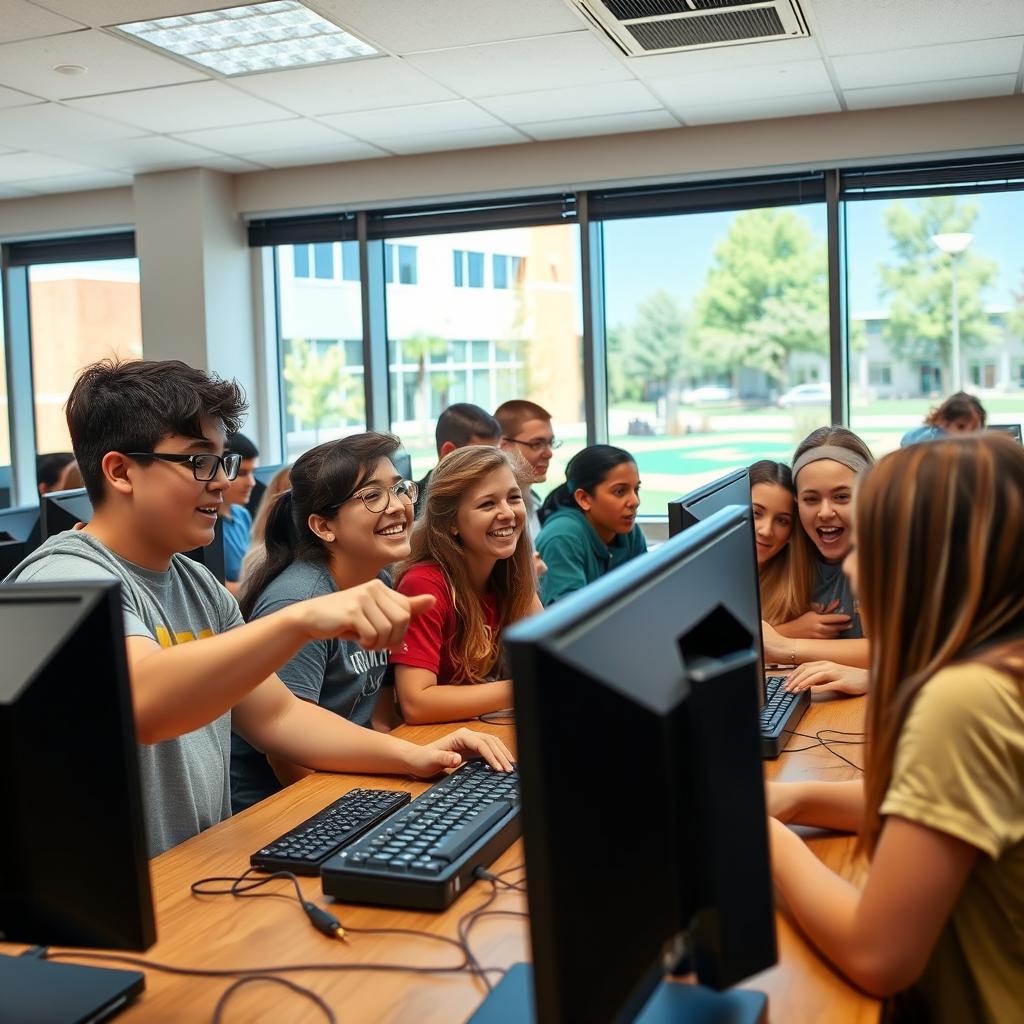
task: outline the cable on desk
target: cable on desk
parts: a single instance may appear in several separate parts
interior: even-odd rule
[[[834,729],[820,729],[813,735],[793,730],[785,729],[783,731],[793,736],[813,740],[814,742],[804,747],[790,748],[783,749],[780,754],[800,752],[813,749],[820,746],[859,772],[863,772],[863,768],[833,748],[837,745],[865,745],[864,733],[856,732],[850,732]],[[843,736],[860,737],[860,739],[824,739],[822,734],[832,734]]]
[[[237,979],[222,993],[214,1009],[212,1024],[223,1024],[225,1007],[235,993],[244,986],[256,982],[267,982],[279,984],[309,999],[322,1010],[329,1024],[337,1024],[337,1017],[323,998],[311,989],[299,985],[287,979],[268,974],[266,975],[250,975]]]
[[[476,716],[476,720],[488,724],[509,725],[514,724],[515,720],[514,709],[502,709],[496,711],[486,712]]]

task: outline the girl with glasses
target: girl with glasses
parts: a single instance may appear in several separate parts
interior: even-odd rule
[[[393,654],[397,694],[404,719],[412,724],[463,720],[512,707],[512,687],[502,660],[501,635],[504,628],[541,608],[535,589],[532,547],[526,525],[523,483],[507,453],[491,447],[473,446],[451,452],[440,461],[432,476],[412,538],[412,553],[397,569],[398,591],[408,597],[428,594],[435,597],[434,607],[413,619],[400,647]]]
[[[408,555],[416,483],[402,480],[389,459],[401,444],[395,436],[365,433],[319,445],[299,458],[290,471],[291,488],[274,497],[265,525],[265,555],[244,583],[239,603],[245,620],[259,619],[305,599],[353,587],[378,579],[391,586],[387,568]],[[354,641],[334,638],[307,643],[277,674],[297,696],[325,707],[358,724],[386,731],[396,723],[391,697],[380,700],[383,685],[391,682],[387,651],[365,651]],[[234,813],[262,799],[308,772],[302,766],[266,758],[235,733],[232,740],[232,803]]]

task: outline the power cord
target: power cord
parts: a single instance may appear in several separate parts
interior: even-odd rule
[[[782,731],[798,737],[815,741],[807,746],[793,748],[788,747],[780,751],[780,755],[810,750],[820,746],[859,772],[864,772],[863,768],[833,748],[838,745],[850,745],[863,746],[865,742],[865,734],[860,732],[851,732],[834,729],[819,729],[813,735],[793,730],[786,729]],[[833,734],[838,736],[859,737],[859,739],[824,739],[823,734]]]
[[[515,721],[514,709],[502,709],[490,712],[486,712],[476,716],[476,720],[486,724],[507,725],[513,725]]]
[[[329,1024],[337,1024],[337,1017],[323,998],[310,989],[295,983],[287,979],[268,974],[263,975],[249,975],[238,979],[230,985],[221,995],[214,1009],[212,1024],[223,1024],[225,1007],[235,993],[244,986],[257,982],[267,982],[281,985],[307,998],[322,1010]]]

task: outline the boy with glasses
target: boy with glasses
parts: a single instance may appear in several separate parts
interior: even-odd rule
[[[309,641],[326,638],[356,639],[365,650],[385,650],[399,643],[412,616],[432,605],[432,600],[407,600],[377,581],[307,601],[245,625],[235,600],[206,569],[179,553],[211,543],[224,492],[238,472],[242,458],[236,453],[224,454],[227,433],[236,430],[247,407],[238,385],[173,361],[104,361],[85,368],[68,397],[67,416],[74,449],[95,514],[87,528],[52,536],[12,572],[5,582],[26,582],[116,579],[120,582],[150,853],[155,856],[230,815],[229,761],[232,726],[259,750],[319,770],[407,774],[428,777],[460,763],[463,755],[481,755],[497,769],[511,766],[511,755],[500,741],[463,729],[424,747],[359,727],[291,694],[275,672]],[[101,667],[83,666],[83,685]]]
[[[532,467],[534,483],[545,482],[553,451],[564,443],[554,437],[550,413],[536,403],[526,400],[510,400],[499,406],[494,415],[501,427],[501,447],[508,451],[516,451]],[[528,513],[528,526],[531,538],[535,541],[540,529],[538,513],[542,498],[532,487],[529,492]]]

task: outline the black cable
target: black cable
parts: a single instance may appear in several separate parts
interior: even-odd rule
[[[801,752],[821,747],[858,771],[863,772],[863,768],[836,750],[833,746],[842,745],[864,745],[865,739],[853,740],[827,740],[823,738],[823,734],[834,733],[838,735],[864,737],[864,733],[854,732],[832,729],[819,729],[814,735],[803,733],[795,730],[785,729],[783,731],[793,736],[813,740],[814,742],[808,746],[782,749],[781,754]]]
[[[476,716],[476,720],[488,724],[509,725],[514,724],[515,720],[514,709],[503,709],[490,712],[486,712]]]
[[[321,1009],[330,1024],[337,1024],[337,1018],[325,1000],[315,992],[308,988],[299,985],[287,979],[269,975],[251,975],[237,979],[221,995],[214,1009],[212,1024],[222,1024],[224,1017],[224,1010],[231,997],[243,986],[259,981],[279,984],[307,998]]]

